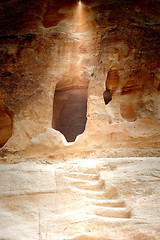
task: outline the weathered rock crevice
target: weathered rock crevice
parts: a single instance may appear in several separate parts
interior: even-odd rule
[[[13,124],[13,119],[11,115],[7,109],[6,109],[2,106],[0,106],[0,148],[3,147],[10,138],[12,136]]]
[[[105,104],[106,106],[112,99],[112,95],[108,89],[106,89],[103,94],[103,96]]]

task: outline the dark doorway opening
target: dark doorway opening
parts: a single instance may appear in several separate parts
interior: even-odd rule
[[[53,112],[53,120],[52,124],[53,128],[61,132],[65,137],[68,142],[72,142],[75,141],[76,137],[84,132],[87,119],[86,117],[87,111],[87,98],[88,88],[86,87],[71,87],[73,88],[61,89],[56,89],[54,97]]]

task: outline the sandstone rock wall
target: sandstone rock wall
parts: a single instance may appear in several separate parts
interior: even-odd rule
[[[2,143],[4,149],[16,151],[35,147],[32,140],[45,132],[45,128],[53,128],[52,122],[57,118],[53,110],[55,90],[82,88],[87,86],[88,90],[87,101],[87,120],[84,131],[69,148],[73,151],[87,148],[93,149],[98,146],[103,152],[110,148],[124,148],[159,149],[160,113],[160,94],[160,56],[159,52],[160,38],[160,4],[158,0],[153,2],[149,1],[110,1],[96,0],[90,1],[84,0],[81,4],[71,0],[61,1],[17,1],[1,1],[0,34],[0,49],[1,53],[0,60],[1,73],[0,88],[0,104],[12,114],[10,118],[1,110],[0,124]],[[105,101],[103,95],[106,90],[110,93],[110,101]],[[71,109],[69,114],[71,123],[75,117]],[[8,119],[7,128],[3,123],[4,115]],[[58,146],[64,148],[66,144]],[[39,146],[44,146],[42,141]]]

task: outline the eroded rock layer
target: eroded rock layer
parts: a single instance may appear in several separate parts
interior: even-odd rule
[[[123,1],[85,0],[81,2],[71,0],[61,1],[47,0],[35,1],[17,1],[1,1],[0,6],[0,64],[1,69],[0,92],[0,104],[11,113],[13,124],[7,123],[6,138],[0,146],[10,151],[39,148],[44,150],[44,139],[48,139],[48,150],[53,149],[53,128],[67,136],[65,132],[75,132],[72,128],[75,116],[62,104],[64,108],[59,111],[60,116],[57,117],[54,109],[55,91],[61,91],[65,88],[75,89],[76,86],[80,89],[88,88],[88,94],[85,93],[81,106],[85,105],[82,111],[85,112],[84,117],[79,123],[85,122],[86,126],[82,128],[78,123],[75,136],[67,141],[74,141],[77,135],[81,134],[72,146],[68,146],[62,138],[59,142],[65,143],[59,145],[58,149],[67,149],[71,151],[83,150],[88,148],[94,150],[96,145],[103,152],[110,148],[126,148],[126,154],[130,154],[129,148],[142,150],[147,149],[159,149],[160,113],[160,94],[160,56],[159,52],[160,38],[160,4],[158,0],[152,1]],[[78,114],[79,105],[76,105],[76,97],[71,92],[69,104],[79,118]],[[66,119],[70,116],[71,128],[66,127]],[[3,123],[3,117],[0,117],[0,127]],[[55,126],[55,120],[57,125],[63,125],[63,127]],[[8,129],[13,125],[13,131]],[[61,134],[56,137],[61,139]],[[72,107],[73,101],[76,107]]]

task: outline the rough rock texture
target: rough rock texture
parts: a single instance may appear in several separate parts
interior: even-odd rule
[[[0,0],[0,7],[0,239],[9,240],[160,240],[160,215],[159,211],[160,201],[160,137],[160,50],[160,0],[79,0]]]
[[[160,107],[160,56],[159,52],[160,40],[160,2],[156,0],[152,1],[146,0],[133,1],[127,0],[123,1],[115,0],[108,1],[96,0],[79,2],[71,0],[61,1],[47,0],[35,1],[31,0],[27,1],[14,0],[16,1],[0,1],[0,66],[1,70],[0,89],[0,103],[11,115],[5,112],[1,112],[0,122],[1,146],[4,151],[34,150],[33,138],[44,132],[46,128],[54,128],[66,136],[68,141],[77,141],[71,146],[60,144],[62,151],[76,152],[77,150],[98,149],[105,153],[107,149],[117,149],[126,148],[126,155],[130,155],[131,151],[137,151],[138,146],[140,154],[151,151],[159,155]],[[63,92],[73,88],[73,96],[77,95],[74,90],[88,88],[87,103],[87,114],[85,114],[86,100],[82,101],[80,114],[74,114],[79,107],[71,97],[69,101],[69,112],[63,103],[59,102],[60,106],[58,110],[53,111],[56,98],[55,90]],[[109,94],[107,99],[103,97],[105,90]],[[76,128],[72,130],[73,122],[77,122]],[[46,151],[52,151],[52,147],[47,146]],[[44,149],[44,142],[40,142],[43,149]],[[74,130],[81,127],[80,131]],[[2,124],[5,118],[6,124]],[[79,133],[83,134],[76,138]],[[66,98],[65,94],[62,98]]]

